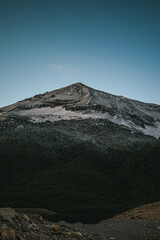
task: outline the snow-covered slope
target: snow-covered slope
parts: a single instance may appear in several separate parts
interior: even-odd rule
[[[124,97],[120,96],[116,96],[105,92],[95,90],[80,83],[76,83],[67,87],[57,90],[43,94],[40,94],[28,99],[26,99],[17,103],[0,109],[0,120],[4,119],[11,115],[25,116],[29,118],[31,122],[36,123],[44,122],[48,121],[53,122],[63,120],[70,120],[74,119],[76,120],[93,118],[91,119],[106,119],[118,125],[126,128],[133,132],[137,131],[143,133],[143,134],[152,136],[156,138],[160,138],[160,106],[153,104],[149,104],[134,100],[128,99]]]

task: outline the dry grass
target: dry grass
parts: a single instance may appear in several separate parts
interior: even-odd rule
[[[160,221],[160,202],[155,202],[157,203],[152,203],[145,205],[143,205],[139,207],[133,209],[122,213],[114,216],[114,218],[125,219],[142,219],[153,220]]]

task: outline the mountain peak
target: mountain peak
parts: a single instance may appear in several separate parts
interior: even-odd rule
[[[127,128],[131,131],[138,131],[144,134],[150,135],[156,137],[156,138],[160,137],[160,106],[157,106],[121,97],[104,92],[96,90],[87,86],[80,82],[77,82],[73,84],[63,88],[42,94],[40,94],[28,99],[26,99],[17,103],[4,108],[0,109],[0,118],[14,114],[21,116],[26,116],[33,122],[39,122],[52,121],[50,122],[65,120],[95,119],[106,120],[123,127]]]
[[[86,86],[84,84],[80,82],[77,82],[72,85],[82,86]]]
[[[71,87],[75,87],[84,88],[82,87],[90,88],[84,84],[80,82],[76,82],[68,86],[67,87],[67,88]]]

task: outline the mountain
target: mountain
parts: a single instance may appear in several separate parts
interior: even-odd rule
[[[141,204],[158,201],[160,197],[160,176],[159,178],[160,165],[159,161],[160,157],[159,141],[160,131],[160,106],[153,104],[148,104],[103,92],[95,90],[80,83],[76,83],[67,87],[42,94],[37,95],[6,107],[0,109],[0,190],[1,199],[0,203],[0,207],[39,207],[56,211],[66,216],[71,221],[95,222]]]
[[[148,104],[133,100],[125,98],[121,96],[117,96],[107,93],[100,91],[95,90],[80,83],[77,83],[64,88],[43,94],[40,94],[33,97],[9,106],[0,109],[1,117],[11,116],[12,115],[20,116],[24,116],[28,117],[31,122],[36,123],[40,123],[48,121],[53,122],[63,120],[72,120],[95,119],[107,120],[119,126],[125,127],[133,133],[138,132],[155,137],[156,138],[160,137],[160,106],[153,104]]]

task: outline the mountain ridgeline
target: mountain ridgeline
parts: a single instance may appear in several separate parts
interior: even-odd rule
[[[0,207],[23,207],[46,208],[57,212],[70,221],[82,221],[88,223],[97,222],[139,205],[160,200],[160,106],[153,104],[148,104],[103,92],[95,90],[80,83],[76,83],[67,87],[33,97],[0,109],[0,197]]]

